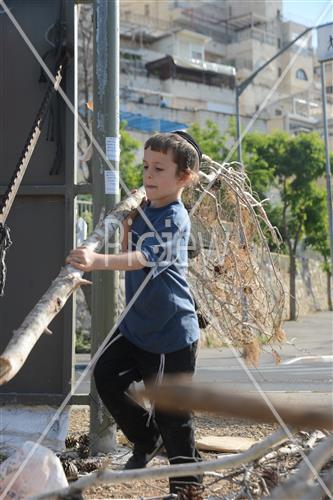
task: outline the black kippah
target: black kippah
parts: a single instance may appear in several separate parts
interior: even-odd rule
[[[197,152],[199,158],[199,162],[201,163],[202,157],[202,152],[199,146],[192,136],[186,132],[182,131],[173,131],[172,133],[180,136],[183,138],[194,147]]]

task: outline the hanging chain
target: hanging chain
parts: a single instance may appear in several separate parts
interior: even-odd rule
[[[5,223],[29,163],[41,133],[43,124],[49,108],[53,95],[58,89],[63,77],[68,55],[67,51],[64,51],[60,60],[54,82],[49,84],[48,88],[39,109],[25,144],[24,148],[6,191],[0,203],[0,297],[4,296],[4,290],[6,278],[6,266],[5,262],[6,252],[12,243],[10,236],[10,232],[9,228]]]
[[[7,189],[0,203],[0,224],[4,229],[6,221],[20,185],[41,133],[43,123],[47,114],[48,109],[54,94],[58,89],[62,79],[68,55],[67,51],[65,51],[61,58],[56,74],[54,83],[50,83],[33,124],[25,144],[24,148]]]
[[[0,297],[4,296],[4,290],[6,278],[6,269],[5,258],[7,249],[11,246],[12,242],[10,236],[10,231],[7,225],[3,226],[0,222]]]

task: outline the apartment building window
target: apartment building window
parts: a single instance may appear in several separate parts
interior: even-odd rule
[[[194,51],[192,50],[191,58],[197,60],[201,60],[203,59],[202,54],[203,53],[194,50]]]
[[[298,69],[296,73],[296,78],[300,80],[307,81],[308,79],[306,72],[302,69]]]
[[[281,38],[277,38],[277,45],[278,49],[281,49]]]
[[[333,94],[333,86],[327,86],[326,88],[326,92],[329,94]]]
[[[150,6],[149,4],[145,4],[144,7],[144,12],[146,17],[149,17],[150,15]]]
[[[202,61],[204,60],[204,56],[203,47],[199,45],[194,44],[190,44],[189,49],[190,47],[190,59]]]
[[[280,67],[278,67],[278,76],[279,78],[282,74],[282,68]]]

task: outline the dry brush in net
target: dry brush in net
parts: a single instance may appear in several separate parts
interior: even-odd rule
[[[210,321],[210,326],[230,345],[242,349],[246,361],[257,365],[262,345],[269,345],[273,355],[278,363],[279,356],[273,345],[283,341],[285,336],[281,326],[284,306],[285,293],[268,244],[268,238],[278,246],[280,238],[268,219],[262,202],[258,201],[252,192],[251,185],[240,164],[234,163],[220,165],[204,155],[202,166],[203,175],[195,189],[188,190],[185,195],[185,202],[192,215],[193,238],[195,246],[195,257],[190,261],[189,276],[191,287],[201,314]]]

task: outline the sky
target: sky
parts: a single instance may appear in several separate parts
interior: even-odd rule
[[[325,9],[326,13],[320,20],[320,24],[333,21],[333,0],[283,0],[283,13],[284,17],[308,26],[318,24],[317,20]]]

